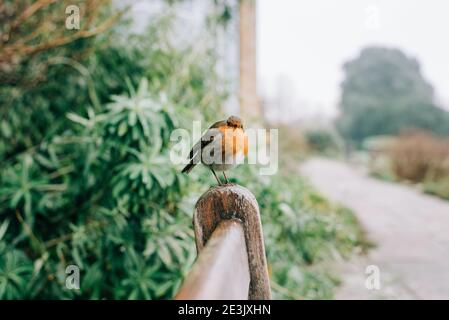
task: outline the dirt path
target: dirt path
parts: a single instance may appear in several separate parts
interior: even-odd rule
[[[384,182],[370,177],[350,165],[332,160],[317,158],[308,161],[301,166],[301,174],[307,177],[314,186],[329,198],[354,210],[368,236],[377,246],[371,250],[367,257],[360,257],[341,267],[341,271],[343,283],[336,295],[336,299],[449,299],[449,202],[425,195],[407,186]],[[368,265],[375,265],[379,267],[381,288],[377,290],[370,290],[365,287],[366,276],[365,272]]]

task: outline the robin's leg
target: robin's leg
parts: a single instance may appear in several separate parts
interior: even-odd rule
[[[216,179],[219,185],[221,185],[222,184],[220,180],[213,169],[211,168],[210,168]]]
[[[223,175],[225,179],[225,182],[228,183],[229,183],[229,181],[224,171],[223,170]]]

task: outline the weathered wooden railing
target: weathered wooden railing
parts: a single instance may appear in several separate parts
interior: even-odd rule
[[[255,300],[270,299],[271,295],[259,209],[256,199],[249,190],[240,186],[227,184],[210,189],[199,199],[196,205],[193,219],[198,257],[193,267],[175,298],[188,300],[205,299],[246,299]]]

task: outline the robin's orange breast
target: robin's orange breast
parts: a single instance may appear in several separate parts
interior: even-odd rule
[[[243,153],[244,155],[248,155],[248,138],[243,129],[239,128],[234,128],[227,126],[223,126],[219,128],[223,136],[222,143],[222,152],[227,154],[232,153],[230,154],[235,155],[239,153]]]

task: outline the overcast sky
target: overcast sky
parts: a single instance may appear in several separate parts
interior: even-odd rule
[[[341,66],[346,61],[356,56],[363,47],[370,45],[381,45],[400,48],[408,55],[416,57],[420,62],[424,76],[435,88],[437,97],[447,105],[449,104],[449,0],[443,0],[276,0],[258,0],[257,14],[259,91],[264,96],[273,96],[279,86],[289,86],[285,90],[294,92],[293,100],[299,101],[302,107],[298,108],[296,104],[290,112],[309,113],[323,112],[332,114],[340,93],[339,86],[343,77]]]

